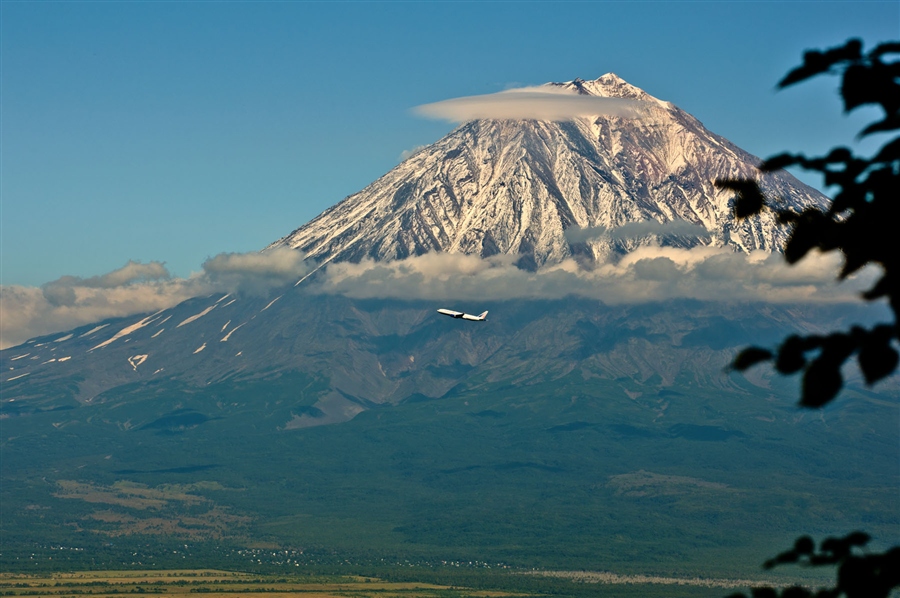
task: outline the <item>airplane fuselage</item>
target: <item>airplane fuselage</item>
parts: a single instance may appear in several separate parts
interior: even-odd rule
[[[472,321],[486,321],[487,311],[486,311],[479,315],[474,315],[442,308],[437,310],[437,313],[458,319],[462,319]]]

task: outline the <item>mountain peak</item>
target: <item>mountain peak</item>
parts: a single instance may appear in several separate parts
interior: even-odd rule
[[[652,102],[671,109],[671,104],[655,98],[642,89],[629,83],[614,73],[609,72],[594,80],[586,80],[579,78],[567,83],[553,83],[552,85],[576,91],[581,94],[605,97],[632,99]]]
[[[649,101],[650,109],[637,118],[605,115],[562,121],[526,120],[476,120],[465,123],[442,139],[416,153],[381,178],[273,244],[298,249],[321,262],[400,259],[430,252],[451,252],[489,256],[502,253],[519,257],[519,265],[531,269],[573,258],[586,265],[601,263],[652,242],[686,248],[700,245],[729,246],[738,251],[779,251],[788,233],[768,214],[740,221],[734,219],[730,203],[733,194],[715,187],[715,179],[756,176],[758,159],[704,128],[699,121],[670,103],[659,100],[610,72],[593,81],[579,80],[548,85],[588,95]],[[762,183],[763,191],[786,199],[795,208],[823,204],[825,197],[785,173],[772,173]],[[629,223],[647,223],[649,232],[627,238],[612,231]]]
[[[626,86],[645,93],[643,91],[631,85],[621,77],[612,72],[608,72],[594,80],[588,82],[595,85],[613,89]]]

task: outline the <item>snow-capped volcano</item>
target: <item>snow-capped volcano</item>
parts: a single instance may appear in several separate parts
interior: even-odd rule
[[[596,80],[546,84],[546,88],[580,94],[642,101],[639,117],[607,116],[584,117],[563,121],[521,120],[472,120],[460,126],[439,141],[417,152],[381,178],[271,245],[299,249],[320,262],[400,259],[433,251],[482,255],[517,254],[521,267],[534,268],[571,257],[594,263],[648,242],[685,247],[700,245],[731,246],[740,251],[781,249],[787,232],[767,214],[737,223],[729,207],[733,192],[715,188],[715,179],[754,176],[759,159],[707,130],[698,120],[672,104],[659,100],[609,72]],[[824,196],[785,173],[776,173],[762,181],[763,190],[798,207],[824,202]],[[615,234],[617,228],[630,223],[650,223],[639,232]]]

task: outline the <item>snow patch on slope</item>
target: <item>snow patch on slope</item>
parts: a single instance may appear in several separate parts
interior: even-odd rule
[[[148,354],[144,354],[140,355],[136,355],[128,358],[128,362],[133,368],[135,372],[138,366],[142,364],[146,361],[149,356]]]
[[[204,316],[213,310],[218,305],[214,304],[201,312],[193,316],[187,318],[175,327],[178,328],[195,321]]]
[[[106,324],[102,324],[80,335],[79,338],[83,338],[90,335],[95,333],[109,325],[108,323]]]
[[[109,339],[95,346],[87,351],[90,352],[108,345],[115,341],[136,331],[153,322],[153,318],[158,315],[161,311],[153,314],[132,325],[121,330]]]
[[[243,326],[246,322],[235,327],[231,330],[221,339],[220,338],[220,342],[227,342],[231,335],[237,330]]]
[[[270,307],[284,295],[280,296],[279,296],[274,299],[261,310],[259,311],[261,312],[266,311]]]

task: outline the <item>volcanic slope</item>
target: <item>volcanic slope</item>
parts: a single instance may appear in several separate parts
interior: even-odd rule
[[[361,191],[349,197],[270,246],[297,248],[319,262],[399,259],[432,251],[455,252],[485,256],[508,254],[519,256],[518,266],[533,269],[574,256],[587,266],[651,241],[680,247],[729,245],[740,251],[781,250],[786,233],[769,214],[737,222],[730,208],[731,192],[714,187],[715,179],[756,176],[759,159],[707,130],[698,120],[669,102],[661,101],[609,72],[596,80],[547,84],[551,88],[580,94],[640,101],[638,117],[602,116],[559,122],[528,120],[478,120],[467,122],[434,144],[424,148]],[[826,198],[782,171],[763,178],[763,191],[797,208],[821,204]],[[628,240],[604,233],[628,223],[646,222],[696,224],[694,232],[667,234],[648,233]]]

